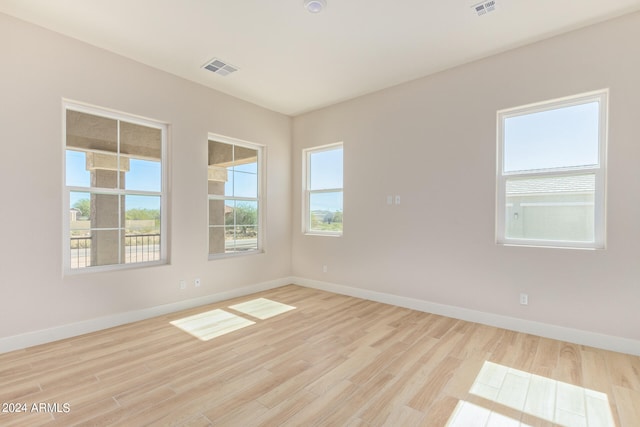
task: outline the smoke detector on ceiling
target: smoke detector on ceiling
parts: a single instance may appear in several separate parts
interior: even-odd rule
[[[319,13],[326,7],[326,0],[304,0],[304,6],[309,12],[314,14]]]
[[[233,66],[217,58],[213,58],[213,59],[205,64],[202,68],[206,69],[215,73],[222,76],[226,76],[238,70],[238,67]]]
[[[492,0],[490,1],[485,1],[478,3],[474,4],[472,7],[479,17],[480,16],[487,14],[487,13],[495,11],[496,3],[496,1]]]

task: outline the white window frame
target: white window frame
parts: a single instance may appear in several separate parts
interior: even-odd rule
[[[302,233],[309,235],[328,236],[339,237],[343,235],[344,227],[342,231],[333,231],[311,230],[310,215],[310,198],[312,193],[327,193],[341,191],[344,199],[344,175],[343,178],[343,186],[338,188],[326,188],[315,190],[310,190],[310,179],[311,173],[310,160],[312,154],[320,152],[334,150],[338,148],[342,148],[344,157],[344,146],[343,142],[339,142],[330,144],[303,149],[302,153],[303,179],[303,191],[302,198],[303,202],[302,211]],[[344,226],[344,211],[343,213],[343,228]]]
[[[601,90],[503,110],[497,111],[497,185],[496,208],[496,243],[504,245],[547,247],[586,249],[604,249],[606,242],[606,173],[608,118],[608,89]],[[579,174],[595,174],[594,215],[594,240],[590,242],[582,242],[558,240],[516,239],[506,237],[506,183],[509,178],[534,178],[578,175]],[[505,120],[512,117],[521,116],[566,107],[584,104],[598,101],[599,107],[598,164],[591,166],[564,167],[525,171],[505,172],[504,167],[504,148]]]
[[[257,248],[252,250],[226,253],[227,252],[211,254],[209,246],[207,243],[208,260],[212,260],[216,259],[265,253],[265,206],[264,197],[266,162],[266,147],[260,144],[246,141],[239,139],[213,133],[208,133],[207,146],[209,141],[213,141],[256,150],[258,158],[257,161],[258,197],[256,198],[209,195],[207,190],[207,236],[209,236],[209,228],[211,227],[209,219],[209,200],[257,201],[258,206],[258,219]]]
[[[166,123],[80,102],[62,99],[62,165],[63,211],[63,251],[63,269],[64,275],[71,275],[145,267],[168,264],[168,225],[169,221],[168,204],[168,124]],[[161,191],[157,192],[153,191],[67,186],[66,179],[67,175],[66,170],[67,132],[66,125],[67,111],[74,111],[157,129],[161,131]],[[85,267],[72,269],[71,264],[70,231],[70,192],[85,192],[100,194],[109,194],[121,196],[134,195],[145,195],[160,196],[161,221],[160,226],[160,256],[159,260],[131,263],[124,263]],[[119,218],[119,223],[124,223],[122,218]],[[118,148],[120,135],[118,133]]]

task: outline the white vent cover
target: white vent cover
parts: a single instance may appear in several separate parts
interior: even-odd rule
[[[238,70],[238,68],[227,63],[217,58],[215,58],[205,64],[202,68],[206,69],[222,76],[226,76]]]
[[[472,8],[474,9],[478,16],[481,16],[487,14],[487,13],[495,11],[496,4],[497,3],[493,0],[489,1],[484,1],[473,5]]]

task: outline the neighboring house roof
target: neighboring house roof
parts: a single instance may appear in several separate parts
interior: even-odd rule
[[[507,195],[526,194],[555,193],[582,193],[595,191],[595,177],[592,173],[585,175],[563,176],[538,178],[512,179],[508,179],[506,187]]]

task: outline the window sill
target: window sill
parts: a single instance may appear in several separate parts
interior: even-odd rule
[[[164,266],[170,263],[166,260],[160,260],[158,261],[145,262],[122,264],[117,264],[87,267],[74,269],[66,268],[64,271],[64,276],[72,276],[95,273],[106,272],[113,272],[152,267]]]
[[[333,233],[313,232],[304,232],[303,234],[307,236],[311,236],[330,237],[342,237],[343,235],[343,233]]]
[[[539,242],[496,242],[497,246],[510,247],[528,247],[532,248],[555,249],[581,250],[594,251],[599,250],[603,250],[606,248],[603,246],[596,246],[595,244],[585,245],[579,245],[566,243],[554,242],[545,243]]]
[[[239,257],[256,255],[260,255],[265,253],[265,251],[261,249],[255,250],[240,252],[221,253],[217,254],[208,254],[208,261],[217,260],[231,258]]]

